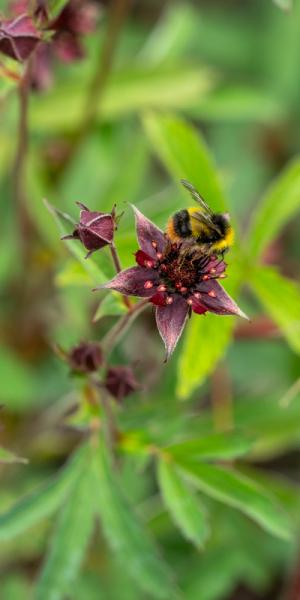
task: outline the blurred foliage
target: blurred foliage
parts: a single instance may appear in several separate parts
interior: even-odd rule
[[[275,599],[292,589],[293,572],[299,570],[300,494],[300,344],[299,231],[300,223],[299,100],[300,0],[213,0],[165,2],[147,0],[133,3],[120,35],[114,65],[98,103],[94,128],[78,142],[89,82],[99,63],[99,51],[104,45],[108,12],[115,2],[102,2],[97,32],[85,38],[86,58],[71,64],[55,63],[52,88],[31,94],[29,109],[30,137],[24,182],[31,229],[24,244],[20,238],[20,218],[12,188],[18,117],[17,80],[6,75],[11,70],[20,77],[23,67],[1,55],[0,74],[0,166],[2,251],[0,258],[1,303],[0,370],[1,435],[0,598],[4,600],[102,600],[184,599],[195,600]],[[115,240],[123,267],[131,266],[137,245],[130,202],[163,229],[170,214],[187,205],[188,197],[178,182],[183,176],[193,182],[216,211],[229,210],[236,230],[236,244],[227,256],[229,276],[224,285],[251,319],[250,324],[213,315],[192,317],[170,363],[163,364],[163,350],[150,309],[138,317],[111,356],[113,364],[133,365],[143,388],[111,409],[118,428],[116,457],[111,455],[103,405],[91,403],[86,379],[71,375],[60,353],[83,340],[101,340],[126,310],[118,295],[90,291],[114,274],[107,248],[88,259],[78,241],[60,242],[60,235],[71,233],[78,218],[77,200],[96,210],[110,211],[115,202],[120,219]],[[66,2],[50,0],[52,15],[58,14]],[[0,2],[1,15],[7,15],[8,1]],[[99,421],[106,434],[99,439]]]

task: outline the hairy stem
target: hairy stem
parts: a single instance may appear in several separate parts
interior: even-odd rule
[[[31,61],[28,61],[23,77],[18,89],[19,101],[19,117],[17,137],[17,144],[16,155],[14,164],[12,177],[13,185],[13,193],[15,201],[20,234],[21,256],[26,259],[28,244],[28,240],[33,228],[32,223],[27,210],[27,201],[25,187],[25,175],[26,157],[28,145],[28,105],[31,67]]]
[[[104,42],[100,49],[100,52],[96,70],[93,75],[88,90],[84,112],[84,116],[79,135],[79,141],[89,132],[99,114],[99,108],[101,104],[101,99],[108,79],[111,72],[119,39],[120,34],[131,4],[131,0],[113,0],[110,9],[108,17],[108,24],[105,37]]]
[[[145,299],[132,306],[128,312],[123,316],[119,319],[115,326],[111,329],[102,341],[102,347],[105,353],[106,359],[131,325],[139,314],[144,310],[149,303],[148,299]]]

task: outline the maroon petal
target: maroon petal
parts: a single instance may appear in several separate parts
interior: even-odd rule
[[[189,298],[189,304],[194,312],[198,314],[203,314],[208,311],[207,310],[206,306],[202,303],[201,303],[199,299],[193,296]]]
[[[40,40],[40,35],[33,23],[30,17],[24,14],[14,19],[0,22],[0,51],[14,59],[21,61],[26,60],[33,51]]]
[[[166,360],[168,359],[174,350],[184,328],[189,311],[189,307],[186,301],[179,296],[173,295],[173,303],[163,307],[156,307],[156,321],[159,332],[164,342],[166,349]]]
[[[166,240],[164,235],[162,231],[154,224],[141,213],[136,207],[132,205],[133,209],[135,213],[137,237],[141,248],[144,252],[148,254],[153,258],[157,259],[157,252],[162,253],[166,245]]]
[[[138,267],[133,267],[123,271],[118,274],[110,281],[99,287],[102,288],[113,289],[125,295],[129,295],[148,298],[153,295],[154,287],[159,284],[158,274],[152,269],[147,269],[137,266]]]
[[[242,311],[234,301],[227,293],[221,285],[215,280],[211,279],[198,285],[198,290],[202,296],[198,300],[211,312],[222,315],[236,315],[248,319],[247,315]]]
[[[147,254],[141,250],[138,250],[135,254],[135,256],[137,264],[141,266],[146,268],[150,268],[154,267],[155,263],[155,262],[152,257]]]

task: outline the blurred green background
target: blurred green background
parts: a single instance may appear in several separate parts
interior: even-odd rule
[[[114,2],[101,2],[97,31],[84,39],[86,58],[68,65],[55,61],[52,87],[45,92],[33,92],[30,101],[30,138],[24,183],[32,231],[21,240],[19,218],[12,191],[12,166],[16,149],[18,110],[16,84],[1,77],[0,181],[1,241],[0,266],[1,298],[0,367],[1,445],[30,461],[26,464],[1,465],[1,513],[56,474],[85,434],[85,421],[81,414],[70,417],[70,411],[82,393],[82,380],[70,376],[68,367],[55,352],[56,344],[67,350],[82,340],[99,340],[115,321],[116,301],[113,296],[102,304],[104,293],[90,291],[113,274],[106,249],[85,263],[79,243],[60,242],[61,233],[43,202],[44,198],[77,220],[76,200],[92,209],[109,211],[115,202],[120,213],[124,211],[115,240],[124,266],[130,266],[137,246],[130,203],[134,204],[163,229],[170,214],[189,202],[179,186],[180,176],[191,180],[217,211],[227,205],[237,230],[237,244],[228,256],[229,270],[228,288],[251,319],[250,325],[227,319],[194,316],[168,365],[163,364],[164,353],[151,310],[142,314],[114,353],[112,362],[133,365],[144,391],[125,400],[117,415],[122,432],[134,432],[161,446],[185,437],[209,434],[220,420],[218,399],[231,406],[234,427],[244,427],[255,442],[238,469],[264,485],[288,512],[296,536],[288,542],[265,531],[242,513],[210,496],[201,499],[210,517],[210,535],[201,552],[186,540],[175,526],[160,497],[150,456],[127,453],[123,457],[119,475],[132,503],[159,544],[163,556],[176,575],[181,597],[190,600],[225,600],[280,599],[295,600],[295,578],[299,570],[298,543],[300,504],[299,470],[300,464],[300,324],[299,261],[300,202],[299,111],[300,1],[230,0],[169,1],[145,0],[132,3],[120,33],[113,66],[99,101],[98,115],[92,129],[77,146],[75,135],[82,120],[89,81],[99,62],[99,52],[107,31],[107,16]],[[54,518],[47,517],[19,528],[17,512],[0,533],[0,599],[7,600],[35,598],[35,585],[51,539]],[[126,555],[120,567],[98,526],[89,544],[80,573],[67,591],[36,597],[49,598],[124,600],[155,598],[128,575]],[[2,3],[3,15],[8,3]]]

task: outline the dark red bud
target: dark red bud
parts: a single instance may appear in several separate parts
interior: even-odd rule
[[[132,370],[130,367],[122,366],[117,366],[115,367],[110,367],[107,372],[106,377],[104,384],[105,387],[109,392],[117,401],[121,401],[125,397],[137,390],[142,386],[138,383],[135,378]]]
[[[103,361],[102,351],[100,345],[95,342],[82,342],[71,350],[68,355],[68,361],[72,370],[76,372],[83,373],[87,373],[96,371],[101,365]]]
[[[111,213],[103,213],[95,211],[91,211],[83,205],[79,204],[82,208],[80,215],[80,222],[76,227],[72,235],[65,236],[61,239],[79,239],[88,251],[87,257],[95,251],[100,249],[107,245],[112,243],[115,229],[115,218],[114,211]]]
[[[0,51],[10,57],[21,62],[26,60],[34,50],[39,42],[41,37],[33,22],[29,16],[24,14],[16,18],[0,22]]]

